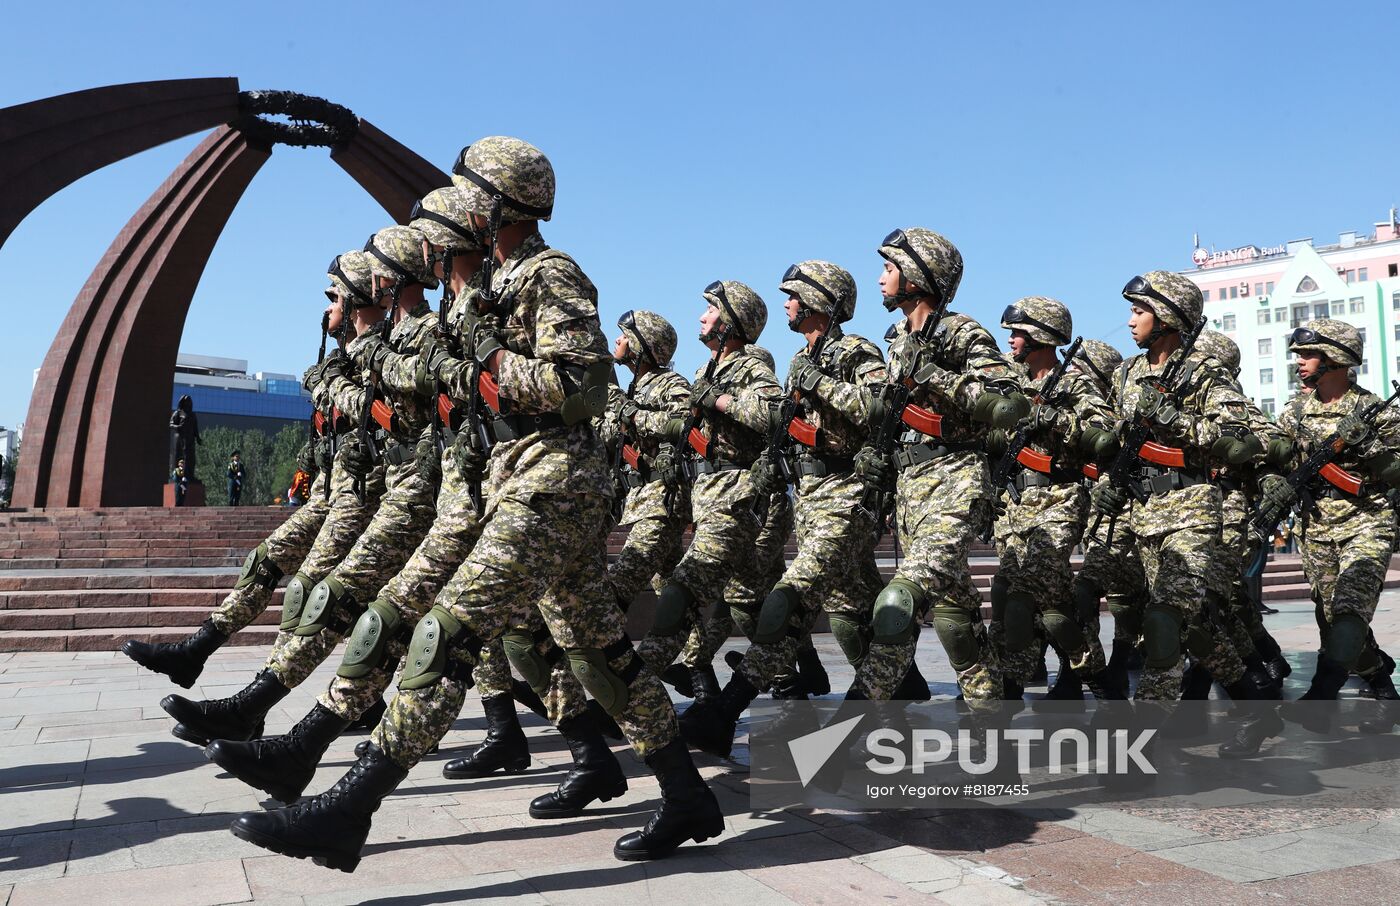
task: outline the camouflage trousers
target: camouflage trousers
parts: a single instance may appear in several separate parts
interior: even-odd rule
[[[364,610],[375,593],[402,568],[429,529],[435,514],[433,487],[420,476],[413,461],[388,468],[385,473],[385,491],[369,522],[357,536],[341,560],[321,581],[338,580],[357,605],[356,615]],[[294,635],[276,648],[269,660],[269,666],[280,681],[290,688],[300,684],[334,649],[353,625],[353,618],[346,623],[337,623],[311,635]]]
[[[1210,568],[1220,537],[1221,494],[1219,488],[1205,483],[1152,496],[1146,503],[1131,502],[1130,527],[1137,540],[1149,594],[1149,607],[1170,607],[1180,615],[1185,632],[1200,625]],[[1144,666],[1135,697],[1144,701],[1174,701],[1180,697],[1183,661],[1180,656],[1172,667]],[[1244,669],[1228,640],[1213,640],[1210,655],[1217,660],[1218,668],[1227,673]],[[1150,650],[1155,642],[1150,637],[1145,640]]]
[[[1321,605],[1322,615],[1329,624],[1341,613],[1352,613],[1371,623],[1384,582],[1397,532],[1395,517],[1387,505],[1369,511],[1348,505],[1347,510],[1331,506],[1339,501],[1320,500],[1321,512],[1302,525],[1298,535],[1302,565],[1310,586],[1313,599]],[[1345,520],[1322,522],[1334,510],[1347,513]]]
[[[383,467],[377,468],[366,478],[364,503],[353,492],[354,478],[336,462],[331,473],[331,491],[330,508],[312,545],[296,572],[308,589],[327,576],[352,548],[371,520],[385,491]],[[283,631],[278,634],[265,665],[279,680],[290,687],[299,684],[320,661],[312,663],[304,671],[297,669],[279,672],[287,647],[299,640],[291,631]]]
[[[895,497],[894,528],[906,552],[894,578],[914,584],[920,592],[912,633],[906,641],[873,641],[857,671],[855,683],[872,700],[890,700],[913,662],[918,639],[918,625],[931,608],[954,608],[969,613],[978,656],[969,665],[954,671],[965,700],[973,707],[1000,700],[1003,688],[981,616],[981,597],[972,580],[968,564],[968,548],[972,538],[980,533],[992,517],[988,467],[982,454],[970,451],[955,453],[901,470],[898,476]]]
[[[791,667],[801,644],[807,639],[820,613],[825,612],[853,628],[854,633],[842,632],[837,637],[852,665],[858,665],[870,640],[870,620],[873,603],[882,585],[875,562],[875,527],[873,518],[862,505],[865,484],[851,473],[801,479],[795,506],[797,555],[774,583],[792,588],[801,603],[788,614],[787,631],[777,642],[754,642],[748,649],[741,669],[746,678],[756,689],[764,690]]]
[[[555,643],[578,658],[605,659],[610,672],[625,674],[635,658],[625,632],[624,619],[606,580],[606,537],[611,499],[602,496],[513,492],[508,486],[488,503],[478,541],[440,595],[438,603],[462,626],[459,636],[491,642],[513,625],[527,623],[530,610],[537,607]],[[431,684],[413,689],[400,688],[372,738],[400,767],[412,767],[448,731],[460,710],[468,687],[450,669]],[[643,756],[668,744],[677,734],[676,714],[658,676],[643,665],[628,687],[626,698],[615,716],[637,753]],[[473,665],[477,656],[471,644],[451,650],[452,657]],[[556,675],[566,668],[561,661],[551,668]]]
[[[995,540],[1000,569],[993,580],[993,613],[988,632],[1005,677],[1024,687],[1028,683],[1042,656],[1040,644],[1034,642],[1018,651],[1009,651],[1005,644],[1005,601],[1012,596],[1031,599],[1034,609],[1024,615],[1032,619],[1032,625],[1024,627],[1025,638],[1032,639],[1046,611],[1058,611],[1071,617],[1079,632],[1067,642],[1059,638],[1071,667],[1086,677],[1098,674],[1107,665],[1098,635],[1097,612],[1088,621],[1076,612],[1072,594],[1074,575],[1070,560],[1073,550],[1085,531],[1088,511],[1088,494],[1078,482],[1051,486],[1025,488],[1019,502],[1008,501],[1005,513],[995,523]]]
[[[298,570],[312,548],[331,509],[331,502],[326,498],[325,489],[329,479],[323,469],[312,484],[307,501],[264,540],[268,559],[277,566],[283,575],[290,576]],[[251,624],[267,607],[274,595],[274,589],[257,584],[251,584],[232,590],[209,617],[215,628],[224,634],[230,636]]]
[[[753,511],[754,492],[746,469],[711,473],[697,477],[691,488],[692,511],[695,525],[691,543],[665,583],[679,585],[689,592],[691,600],[680,629],[670,633],[649,632],[638,646],[638,654],[654,671],[661,672],[679,656],[694,628],[708,617],[726,621],[730,618],[724,595],[731,579],[741,571],[754,569],[754,549],[761,527]],[[696,641],[697,659],[720,632],[718,624],[711,628],[710,637]],[[718,644],[729,634],[726,626]]]
[[[684,514],[662,518],[642,518],[632,523],[625,543],[617,558],[609,565],[608,578],[619,606],[625,613],[646,585],[652,582],[654,577],[669,575],[681,558],[683,551],[683,535],[687,518]]]
[[[770,498],[764,520],[754,544],[752,560],[746,568],[735,571],[725,586],[722,605],[717,607],[694,627],[680,656],[681,663],[693,668],[710,664],[719,650],[731,636],[736,625],[745,636],[751,639],[754,628],[754,621],[763,601],[781,576],[786,565],[786,545],[793,532],[794,514],[791,498],[786,490]]]
[[[1143,614],[1148,595],[1142,563],[1137,550],[1137,544],[1125,517],[1115,522],[1110,544],[1105,544],[1108,534],[1108,519],[1103,520],[1096,533],[1085,531],[1082,538],[1083,562],[1074,580],[1075,585],[1087,585],[1096,597],[1105,598],[1108,609],[1114,620],[1114,645],[1135,646],[1140,639]],[[1086,625],[1085,633],[1097,638],[1098,626],[1096,618],[1092,625]],[[1092,513],[1089,518],[1090,527],[1098,516]]]

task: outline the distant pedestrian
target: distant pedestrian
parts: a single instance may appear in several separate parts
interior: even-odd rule
[[[188,477],[185,470],[185,460],[182,458],[177,460],[175,466],[170,473],[170,482],[174,486],[176,507],[183,506],[188,484]]]
[[[228,493],[229,506],[240,506],[242,486],[246,475],[246,471],[241,461],[241,452],[235,449],[232,453],[227,469]]]

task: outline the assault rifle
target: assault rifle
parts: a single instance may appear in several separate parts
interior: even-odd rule
[[[688,445],[703,458],[708,453],[708,440],[698,430],[704,418],[703,410],[696,407],[691,410],[681,430],[679,440],[680,445]],[[720,358],[731,331],[730,324],[722,321],[716,336],[716,347],[706,366],[702,381],[707,384],[712,384]],[[693,481],[694,475],[692,469],[682,467],[682,471],[689,480]]]
[[[385,403],[375,398],[379,390],[379,374],[371,369],[364,390],[364,399],[358,429],[360,443],[367,453],[371,464],[376,464],[382,459],[382,452],[370,427],[372,421],[380,423],[386,430],[391,426],[382,424],[382,416],[387,411],[392,419],[392,412]],[[398,308],[396,291],[392,296],[391,310],[380,323],[380,334],[383,342],[388,345]],[[352,487],[358,502],[364,506],[366,490],[366,476],[356,476]]]
[[[1139,502],[1144,501],[1141,491],[1132,484],[1131,477],[1137,466],[1137,459],[1145,452],[1154,454],[1151,461],[1178,467],[1185,464],[1179,451],[1150,442],[1149,438],[1155,426],[1150,417],[1135,414],[1131,420],[1125,421],[1125,429],[1120,438],[1120,449],[1107,473],[1107,478],[1113,487],[1132,490]],[[1177,401],[1182,388],[1178,387],[1179,374],[1184,367],[1207,320],[1202,316],[1189,330],[1183,333],[1179,356],[1175,356],[1153,382],[1155,389]],[[1110,520],[1104,546],[1110,546],[1118,515],[1114,513]],[[1089,531],[1090,536],[1096,535],[1104,514],[1099,511]]]
[[[1007,447],[992,472],[991,481],[993,492],[999,496],[1002,489],[1006,489],[1013,502],[1019,502],[1020,493],[1008,480],[1014,467],[1018,464],[1036,471],[1048,470],[1050,464],[1028,455],[1023,457],[1030,439],[1030,424],[1024,420],[1011,437]],[[1053,398],[1056,389],[1082,345],[1082,337],[1077,337],[1073,342],[1034,398],[1034,403],[1049,403]],[[989,540],[990,528],[982,540]]]
[[[1323,440],[1314,453],[1285,478],[1300,503],[1300,511],[1306,515],[1317,508],[1311,489],[1314,481],[1319,477],[1336,487],[1352,495],[1358,495],[1362,488],[1362,479],[1340,468],[1334,461],[1349,446],[1336,430]],[[1256,534],[1267,539],[1287,512],[1272,508],[1256,509],[1251,522]],[[1380,414],[1400,397],[1400,381],[1392,380],[1393,393],[1385,399],[1372,402],[1361,411],[1359,419],[1369,427]]]
[[[324,429],[326,419],[316,406],[313,399],[313,410],[310,433],[314,451],[318,436]],[[321,322],[321,340],[317,360],[317,366],[321,365],[324,361],[329,328],[330,313],[326,311],[323,315]],[[331,465],[327,467],[323,489],[325,500],[329,500],[334,451],[332,446],[332,454]],[[333,438],[330,443],[335,444]]]

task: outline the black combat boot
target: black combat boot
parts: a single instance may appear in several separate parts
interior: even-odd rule
[[[1058,701],[1083,702],[1084,692],[1083,684],[1078,674],[1067,660],[1062,660],[1060,669],[1057,673],[1055,682],[1050,688],[1044,698],[1050,701]]]
[[[705,665],[689,668],[694,693],[693,697],[696,704],[717,697],[720,693],[720,686],[712,663],[706,663]]]
[[[229,637],[215,628],[211,620],[205,620],[194,634],[176,643],[160,643],[152,644],[132,639],[123,643],[121,651],[137,663],[150,671],[166,675],[179,686],[187,689],[192,687],[201,673],[209,656],[226,642]]]
[[[1369,734],[1381,734],[1391,732],[1395,725],[1400,723],[1400,695],[1397,691],[1390,672],[1385,671],[1384,667],[1366,678],[1378,703],[1380,711],[1378,718],[1371,720],[1364,720],[1359,723],[1359,731]],[[1389,660],[1387,655],[1384,660]]]
[[[1128,699],[1128,687],[1124,685],[1115,685],[1119,677],[1116,673],[1106,667],[1097,673],[1085,677],[1085,683],[1097,701],[1123,701]]]
[[[1112,650],[1105,669],[1108,676],[1106,685],[1116,688],[1126,689],[1129,687],[1128,656],[1129,642],[1115,639],[1112,645]]]
[[[1292,673],[1292,667],[1282,653],[1277,641],[1266,631],[1262,636],[1254,637],[1253,641],[1268,674],[1281,689],[1283,681]]]
[[[723,758],[729,758],[740,716],[760,692],[741,672],[735,672],[720,694],[704,699],[698,699],[680,717],[680,732],[685,742],[698,749]]]
[[[1367,683],[1367,688],[1359,694],[1365,697],[1383,700],[1382,693],[1386,684],[1393,685],[1392,679],[1396,666],[1396,661],[1386,652],[1377,646],[1376,651],[1381,666],[1360,677]]]
[[[484,777],[499,771],[505,774],[516,774],[525,771],[530,766],[530,755],[527,741],[517,717],[514,697],[510,694],[499,694],[482,698],[488,731],[483,742],[462,758],[449,761],[443,767],[443,776],[448,779],[467,779]]]
[[[1246,670],[1245,677],[1254,687],[1257,691],[1259,698],[1278,701],[1282,699],[1282,681],[1276,681],[1261,657],[1256,653],[1244,658],[1244,662]]]
[[[538,694],[526,683],[520,680],[512,678],[511,683],[511,694],[517,703],[525,707],[532,712],[545,720],[549,719],[545,705]]]
[[[659,859],[668,856],[689,839],[699,843],[722,833],[725,828],[724,816],[714,795],[699,775],[683,740],[678,737],[644,759],[659,781],[662,798],[661,804],[642,830],[629,833],[618,840],[614,847],[615,858],[627,861]]]
[[[533,800],[529,807],[530,817],[538,819],[565,818],[577,816],[595,800],[606,802],[624,794],[628,788],[626,778],[616,758],[589,713],[583,712],[559,723],[557,729],[566,741],[573,757],[573,766],[555,790]]]
[[[1284,703],[1280,711],[1282,717],[1315,733],[1328,733],[1332,728],[1332,715],[1324,706],[1316,704],[1299,704],[1299,702],[1316,702],[1335,701],[1339,692],[1349,677],[1348,671],[1341,665],[1329,658],[1324,650],[1319,652],[1317,666],[1309,688],[1298,700]]]
[[[1036,660],[1029,682],[1032,684],[1036,684],[1048,682],[1048,671],[1046,660],[1049,649],[1049,644],[1047,639],[1041,638],[1038,643],[1039,645],[1039,655]]]
[[[246,741],[216,740],[205,749],[205,756],[248,785],[266,792],[274,799],[289,804],[296,802],[314,777],[315,771],[328,746],[352,724],[318,702],[310,712],[284,735]]]
[[[370,828],[372,816],[382,802],[405,778],[408,772],[397,765],[377,746],[370,744],[366,752],[332,788],[324,793],[290,806],[274,810],[245,813],[233,822],[231,830],[236,837],[273,852],[297,858],[311,858],[316,864],[348,872],[355,871]]]
[[[166,696],[159,705],[178,722],[171,732],[178,738],[204,747],[216,739],[243,741],[262,735],[263,720],[268,711],[291,692],[269,670],[265,669],[259,672],[251,684],[230,697],[205,701],[192,701],[178,695]]]
[[[1278,716],[1277,706],[1263,696],[1253,681],[1247,676],[1224,688],[1245,716],[1245,723],[1235,731],[1233,736],[1218,747],[1219,757],[1230,759],[1252,757],[1258,753],[1261,745],[1268,738],[1280,735],[1284,727],[1284,721]]]
[[[921,673],[916,663],[911,661],[910,666],[900,684],[894,691],[891,698],[895,700],[907,702],[927,702],[932,696],[927,682]]]
[[[350,724],[348,730],[355,730],[372,731],[379,724],[387,710],[387,704],[382,697],[357,719]]]
[[[798,648],[796,659],[797,669],[806,693],[818,696],[829,694],[831,690],[829,677],[817,652],[811,642],[808,640]]]
[[[666,683],[672,686],[678,693],[687,698],[695,698],[695,692],[691,669],[683,663],[677,662],[668,666],[661,673],[661,679]]]

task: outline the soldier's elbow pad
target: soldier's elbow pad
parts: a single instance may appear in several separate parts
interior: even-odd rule
[[[1119,439],[1116,433],[1112,431],[1107,431],[1094,426],[1086,426],[1081,434],[1080,443],[1081,449],[1090,460],[1097,463],[1104,462],[1112,458],[1119,448]]]

